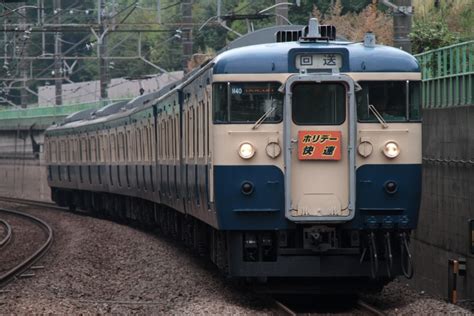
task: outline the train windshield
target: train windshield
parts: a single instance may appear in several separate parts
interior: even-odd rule
[[[367,81],[358,83],[363,89],[357,92],[357,109],[359,122],[379,122],[371,109],[369,111],[369,105],[373,105],[386,122],[395,122],[418,121],[421,119],[420,103],[421,102],[420,89],[420,83],[409,81]]]
[[[340,125],[345,121],[346,105],[346,90],[344,85],[340,83],[326,83],[304,82],[293,84],[292,91],[292,117],[295,124],[300,125]]]
[[[227,82],[223,83],[215,83],[213,86],[213,119],[215,123],[254,123],[263,116],[265,120],[261,123],[273,123],[282,121],[283,103],[283,94],[278,92],[278,89],[281,84],[276,82],[247,82],[243,83],[239,82]]]

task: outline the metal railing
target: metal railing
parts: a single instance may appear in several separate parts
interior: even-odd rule
[[[108,101],[100,101],[85,103],[76,104],[70,105],[56,106],[40,107],[20,109],[13,109],[0,111],[0,120],[17,119],[37,118],[46,117],[55,117],[66,116],[79,111],[92,108],[99,108],[112,102],[121,101],[121,100],[113,100]]]
[[[422,73],[422,102],[423,108],[442,108],[469,105],[474,105],[474,40],[449,46],[415,55],[420,64]]]

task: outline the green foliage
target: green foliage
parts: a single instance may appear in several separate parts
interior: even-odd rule
[[[470,0],[458,0],[454,1],[448,0],[440,0],[438,8],[434,6],[434,2],[422,0],[413,0],[413,4],[415,8],[415,13],[413,17],[414,21],[411,36],[413,47],[413,52],[417,53],[450,45],[459,42],[470,40],[474,39],[474,1]]]
[[[425,20],[415,21],[410,36],[411,41],[412,39],[412,49],[414,54],[450,45],[455,43],[459,41],[459,38],[449,30],[447,25],[444,21],[435,19],[431,20],[427,19]]]

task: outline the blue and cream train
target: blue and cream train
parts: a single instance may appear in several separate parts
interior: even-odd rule
[[[336,283],[347,289],[378,287],[402,272],[409,277],[412,273],[408,248],[410,231],[416,229],[421,189],[421,156],[420,69],[415,57],[398,49],[376,44],[369,33],[363,42],[337,41],[332,27],[320,26],[313,20],[301,31],[278,31],[276,42],[236,48],[223,52],[175,84],[128,102],[114,103],[96,111],[79,112],[47,130],[45,139],[48,179],[53,199],[57,204],[157,227],[207,256],[228,276],[272,282],[282,281],[328,290]]]

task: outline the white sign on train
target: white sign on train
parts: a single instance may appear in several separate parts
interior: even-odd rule
[[[342,67],[342,58],[340,54],[326,53],[328,54],[300,54],[296,56],[296,69],[331,69],[336,68],[338,69]]]

